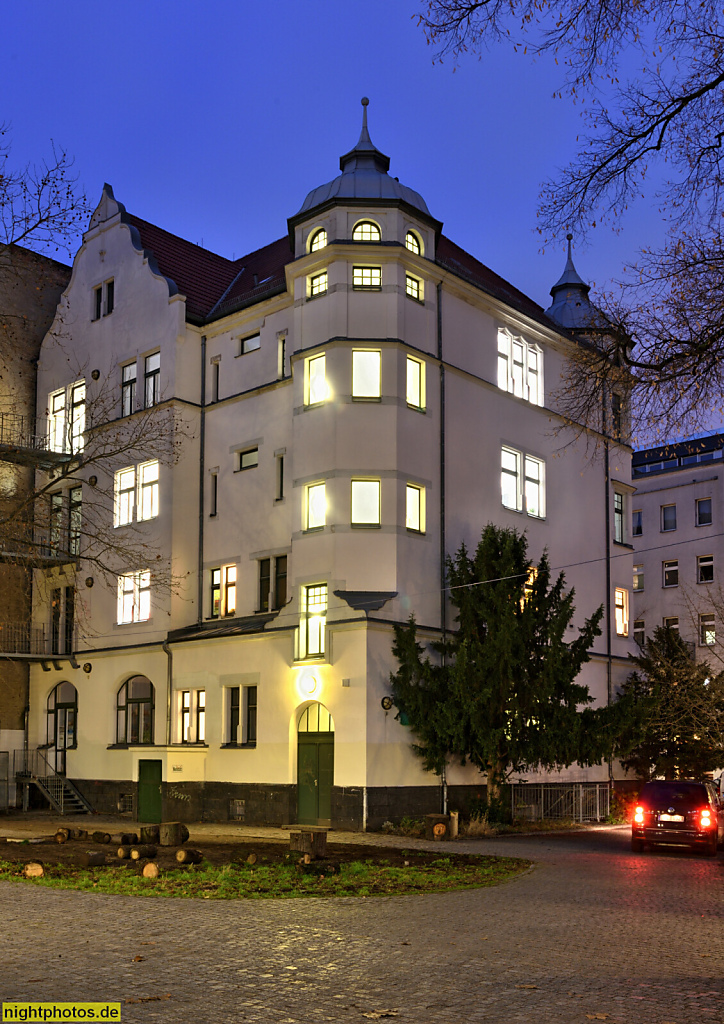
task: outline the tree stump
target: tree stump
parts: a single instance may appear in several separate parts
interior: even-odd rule
[[[161,872],[158,863],[150,861],[144,865],[142,872],[143,877],[154,879],[159,877]]]
[[[108,833],[100,831],[94,831],[92,834],[92,839],[95,843],[102,844],[109,844],[111,841],[111,835]]]
[[[137,845],[139,842],[139,836],[135,833],[123,833],[120,837],[119,845]]]
[[[157,848],[155,845],[148,844],[144,845],[132,846],[130,850],[130,858],[137,861],[143,859],[150,859],[156,856]]]
[[[190,848],[186,848],[180,849],[176,852],[176,861],[180,864],[199,864],[203,859],[203,854],[198,850]]]
[[[326,856],[327,834],[326,830],[307,829],[302,831],[290,833],[290,851],[308,854],[314,859],[322,859]]]
[[[445,840],[449,838],[450,825],[448,816],[440,814],[427,814],[425,817],[425,838],[429,841],[438,841]]]
[[[160,825],[149,825],[147,826],[141,826],[139,838],[141,844],[159,844]]]
[[[159,827],[159,846],[180,846],[188,839],[189,835],[188,829],[179,822],[162,823]]]
[[[102,851],[85,851],[78,854],[78,862],[85,867],[104,866],[106,863],[106,854]]]
[[[43,863],[30,861],[24,866],[23,873],[26,878],[36,878],[44,876],[44,868],[42,864]]]
[[[123,860],[130,859],[131,849],[131,844],[120,844],[117,849],[117,855],[118,859]]]

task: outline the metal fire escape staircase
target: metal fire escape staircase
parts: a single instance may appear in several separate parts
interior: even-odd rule
[[[41,750],[14,751],[14,769],[17,782],[26,785],[30,783],[34,784],[57,812],[63,815],[69,815],[93,813],[93,808],[71,781],[64,776],[57,773],[49,763]]]

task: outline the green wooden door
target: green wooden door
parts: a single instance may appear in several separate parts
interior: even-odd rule
[[[299,733],[298,738],[298,823],[303,824],[331,824],[331,803],[334,763],[334,734],[329,732],[323,733]]]
[[[158,823],[162,822],[162,762],[158,760],[139,760],[138,805],[138,820],[143,822]]]

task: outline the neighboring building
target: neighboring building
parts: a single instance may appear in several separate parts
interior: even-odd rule
[[[637,490],[633,500],[631,531],[635,548],[633,587],[634,635],[639,645],[658,626],[667,625],[679,631],[682,638],[691,644],[698,660],[706,660],[716,666],[720,657],[723,623],[721,575],[724,558],[722,531],[724,524],[724,434],[705,437],[635,452],[632,459],[633,480]]]
[[[629,515],[630,449],[608,438],[605,461],[592,459],[555,410],[554,390],[578,341],[560,325],[584,283],[559,282],[551,315],[448,239],[420,195],[388,174],[389,160],[371,142],[365,120],[359,142],[340,162],[341,175],[310,192],[282,238],[235,261],[213,254],[126,212],[107,185],[76,258],[59,314],[72,328],[73,367],[51,335],[40,356],[38,409],[49,414],[53,447],[83,443],[84,410],[105,378],[115,384],[115,423],[170,408],[184,440],[179,461],[171,468],[152,451],[133,461],[114,460],[114,524],[119,538],[140,530],[184,579],[171,595],[154,590],[154,561],[117,566],[117,588],[107,589],[83,569],[58,572],[53,585],[61,595],[60,625],[70,614],[79,627],[78,670],[49,676],[32,669],[32,743],[42,745],[98,810],[132,809],[141,818],[235,818],[256,822],[323,821],[354,829],[439,808],[438,779],[424,772],[410,747],[412,735],[381,702],[388,692],[394,624],[415,614],[424,641],[455,627],[444,589],[444,557],[464,543],[473,548],[488,521],[526,531],[533,560],[546,548],[575,590],[578,623],[603,603],[608,619],[582,676],[598,703],[606,701],[628,669],[631,548],[628,537],[612,535],[619,506]],[[469,767],[452,766],[448,778],[453,806],[480,792],[482,777]],[[608,780],[608,767],[552,773],[549,780]],[[60,709],[78,721],[71,740],[58,726]],[[36,625],[48,624],[54,611],[39,599],[34,610]],[[84,503],[94,495],[89,478],[82,484]]]
[[[29,674],[29,626],[31,614],[31,574],[29,568],[34,563],[32,513],[17,523],[12,521],[32,491],[35,460],[22,457],[19,453],[35,437],[36,365],[41,343],[52,322],[59,299],[70,277],[70,268],[53,260],[18,246],[11,246],[0,252],[0,752],[23,748]],[[0,781],[0,806],[4,798]],[[2,656],[12,652],[12,660]]]

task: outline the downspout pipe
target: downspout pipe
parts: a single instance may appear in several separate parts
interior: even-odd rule
[[[173,686],[173,658],[172,651],[166,639],[162,644],[162,648],[167,656],[167,675],[166,740],[166,747],[171,745],[172,698]]]
[[[200,426],[199,449],[199,511],[198,534],[197,599],[197,620],[200,625],[203,619],[204,555],[204,504],[205,482],[205,419],[206,397],[206,336],[202,334],[201,338],[200,397]]]
[[[603,421],[604,451],[605,511],[605,531],[606,557],[605,561],[606,573],[606,646],[607,674],[607,704],[611,706],[613,695],[612,668],[611,575],[611,499],[610,462],[610,446],[608,434],[608,394],[605,385],[602,393],[603,407],[602,411]],[[608,765],[609,787],[613,787],[613,765],[612,760],[609,756]]]
[[[445,441],[445,411],[446,389],[445,370],[443,359],[442,282],[437,283],[437,355],[439,363],[440,382],[439,441],[440,510],[440,611],[442,643],[446,642],[446,536]],[[441,776],[441,814],[448,814],[448,790],[446,774],[446,765],[443,765]],[[445,653],[443,647],[442,665],[445,666]]]

